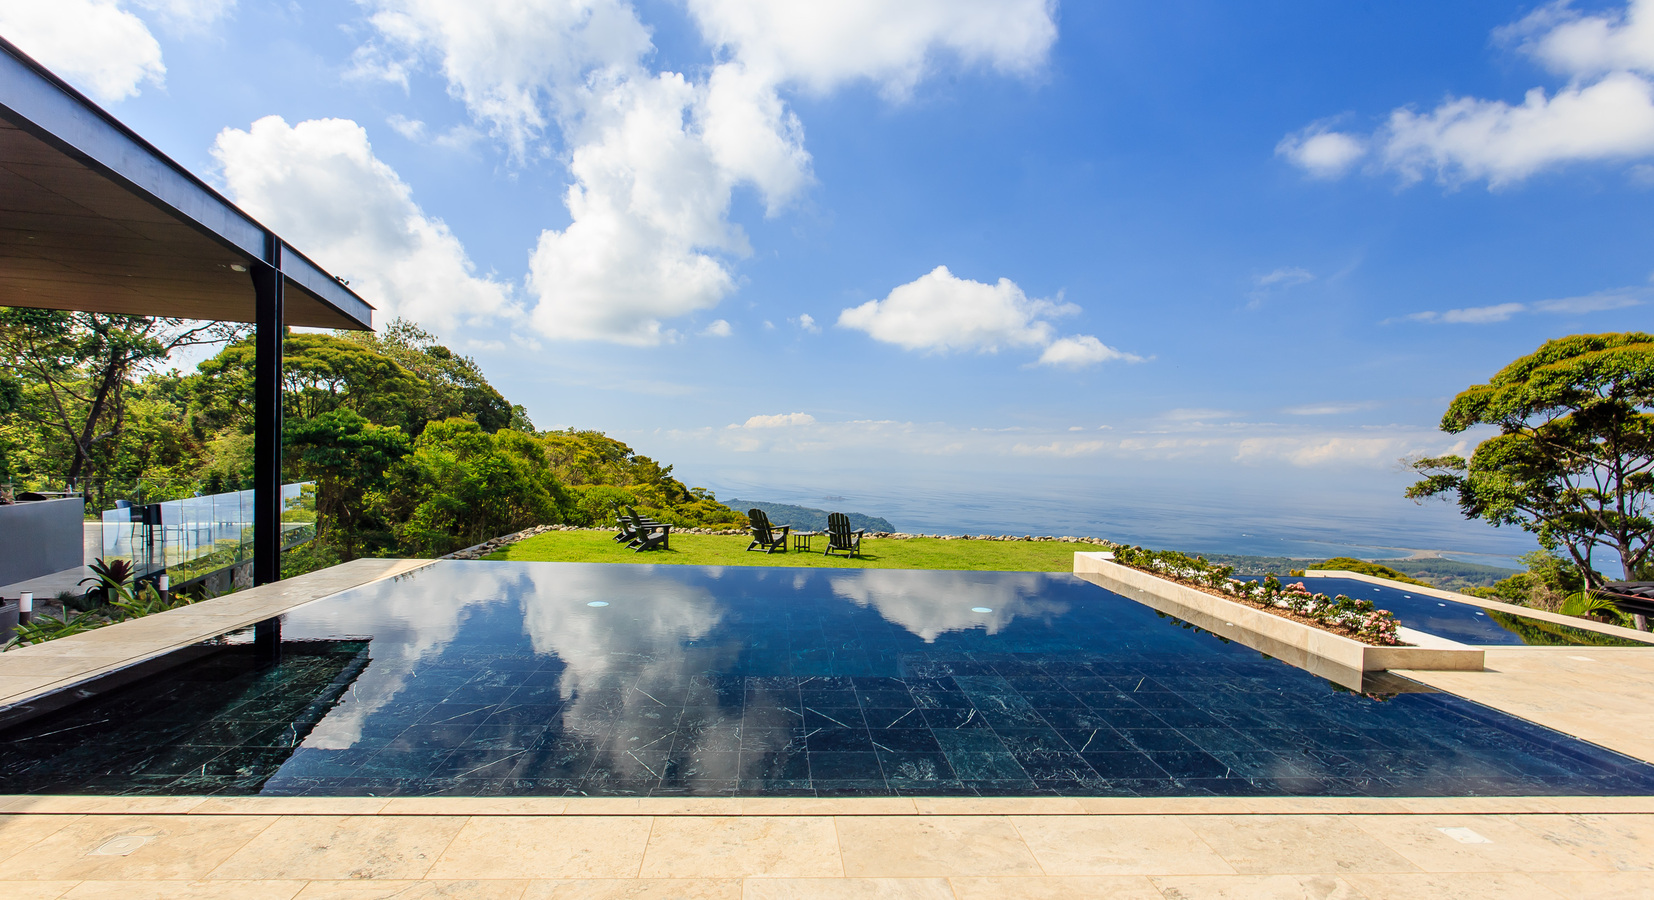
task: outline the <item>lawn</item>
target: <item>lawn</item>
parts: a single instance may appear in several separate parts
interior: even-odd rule
[[[930,538],[864,540],[862,558],[826,557],[819,550],[825,546],[825,535],[814,539],[815,552],[766,553],[745,550],[751,540],[745,536],[674,534],[670,537],[671,550],[636,553],[613,541],[611,533],[596,531],[548,532],[519,542],[483,558],[493,560],[638,563],[722,566],[759,566],[1069,572],[1073,571],[1073,552],[1103,549],[1095,545],[1053,542],[946,540]]]

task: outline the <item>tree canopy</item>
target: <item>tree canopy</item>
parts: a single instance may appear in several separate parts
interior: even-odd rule
[[[1627,579],[1647,573],[1654,518],[1654,334],[1625,333],[1560,337],[1502,368],[1488,383],[1468,388],[1453,399],[1442,419],[1441,429],[1457,435],[1475,426],[1494,426],[1499,433],[1479,443],[1469,459],[1456,455],[1417,460],[1412,466],[1425,476],[1406,491],[1410,498],[1442,497],[1456,500],[1464,515],[1499,525],[1516,525],[1536,535],[1543,548],[1565,552],[1591,587],[1603,581],[1596,568],[1596,551],[1606,547],[1617,553]]]
[[[438,555],[536,524],[609,525],[615,504],[632,505],[646,515],[682,526],[739,524],[745,520],[703,489],[687,486],[660,463],[597,431],[535,431],[522,407],[513,405],[488,382],[478,365],[411,323],[396,319],[377,333],[293,333],[285,341],[284,439],[286,480],[317,482],[318,541],[303,554],[318,565],[364,555]],[[254,344],[240,330],[196,323],[0,307],[0,480],[39,490],[97,474],[103,486],[88,511],[122,498],[145,502],[251,487]],[[210,340],[227,344],[190,374],[160,370],[171,349]]]

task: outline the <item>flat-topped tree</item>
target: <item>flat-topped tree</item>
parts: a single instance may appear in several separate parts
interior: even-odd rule
[[[1478,444],[1469,459],[1454,455],[1418,460],[1412,466],[1426,476],[1406,490],[1409,498],[1454,497],[1467,518],[1480,518],[1496,526],[1513,524],[1535,534],[1546,550],[1564,549],[1593,588],[1604,581],[1593,566],[1593,551],[1604,546],[1618,551],[1627,580],[1647,573],[1654,512],[1654,334],[1625,333],[1560,337],[1504,367],[1487,384],[1473,386],[1455,397],[1441,421],[1442,430],[1456,434],[1478,425],[1495,425],[1501,433]]]

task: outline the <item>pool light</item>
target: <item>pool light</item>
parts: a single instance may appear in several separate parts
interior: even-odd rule
[[[993,611],[991,608],[983,607],[973,607],[970,611],[977,613],[990,613]]]
[[[607,601],[596,600],[595,601],[591,601],[586,604],[590,607],[606,607],[610,605]]]

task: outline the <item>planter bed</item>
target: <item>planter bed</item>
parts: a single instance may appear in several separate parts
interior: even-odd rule
[[[1484,651],[1402,627],[1399,635],[1409,646],[1375,646],[1237,601],[1114,562],[1110,552],[1076,552],[1074,559],[1074,573],[1096,577],[1094,583],[1177,617],[1321,675],[1334,678],[1338,670],[1359,674],[1395,669],[1480,671],[1483,667]]]

